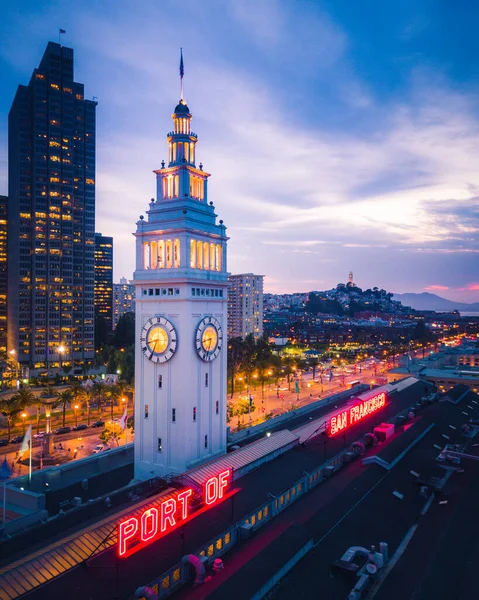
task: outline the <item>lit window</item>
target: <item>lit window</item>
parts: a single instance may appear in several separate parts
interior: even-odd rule
[[[148,418],[148,406],[146,403],[145,408],[144,414],[145,418]]]
[[[196,407],[193,407],[193,422],[196,422]]]
[[[190,267],[192,268],[196,268],[196,240],[191,240],[190,243]]]
[[[180,265],[180,240],[175,238],[174,243],[174,267],[179,269]]]

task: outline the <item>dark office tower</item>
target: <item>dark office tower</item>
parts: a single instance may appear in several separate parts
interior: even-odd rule
[[[20,363],[33,369],[34,373],[62,365],[78,367],[94,359],[94,243],[95,221],[95,122],[96,102],[84,100],[84,85],[74,81],[73,50],[50,42],[38,68],[34,70],[28,86],[19,85],[9,114],[8,277],[8,347],[16,352]]]
[[[0,196],[0,355],[6,355],[7,347],[7,196]]]
[[[108,332],[112,331],[113,321],[113,237],[104,236],[100,233],[95,233],[95,285],[94,289],[95,305],[95,317],[101,316],[104,317],[106,327]]]

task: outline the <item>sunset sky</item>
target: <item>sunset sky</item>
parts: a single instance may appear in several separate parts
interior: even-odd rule
[[[264,274],[266,291],[285,292],[328,289],[347,279],[350,269],[361,288],[378,286],[394,292],[435,292],[444,297],[467,302],[479,301],[479,38],[477,34],[479,6],[471,0],[458,3],[427,0],[404,0],[398,3],[367,0],[202,0],[88,0],[18,0],[0,8],[0,67],[2,90],[0,97],[0,194],[7,194],[7,116],[18,84],[27,84],[49,41],[58,41],[58,27],[66,30],[61,43],[75,49],[75,80],[85,84],[85,98],[98,98],[97,121],[96,231],[114,236],[115,279],[132,276],[134,265],[133,233],[139,214],[144,214],[155,191],[154,171],[167,156],[166,133],[171,130],[171,114],[179,98],[179,47],[183,47],[185,67],[185,97],[193,114],[192,128],[199,136],[197,159],[210,174],[209,194],[229,234],[228,271]]]

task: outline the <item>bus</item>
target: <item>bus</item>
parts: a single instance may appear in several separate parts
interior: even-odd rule
[[[362,383],[360,380],[355,380],[347,382],[347,386],[349,390],[350,389]]]

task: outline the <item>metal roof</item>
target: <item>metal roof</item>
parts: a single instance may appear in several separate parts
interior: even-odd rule
[[[24,595],[41,585],[72,569],[93,556],[117,544],[117,531],[116,527],[122,516],[126,514],[139,517],[143,511],[145,505],[153,506],[161,504],[166,498],[176,495],[177,491],[170,488],[153,499],[149,499],[116,513],[100,522],[93,525],[85,531],[79,531],[60,541],[52,544],[0,569],[0,600],[12,600]]]
[[[229,468],[233,470],[233,479],[235,479],[235,472],[240,471],[244,467],[253,463],[261,464],[267,456],[286,446],[299,442],[299,436],[291,431],[285,429],[258,440],[228,454],[186,472],[186,475],[197,483],[202,485],[211,477],[216,475],[220,472]]]

